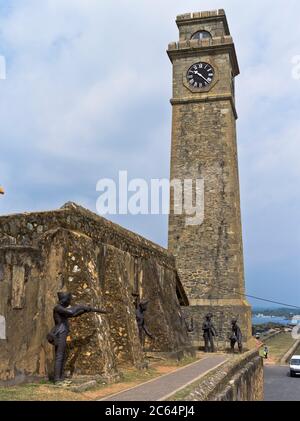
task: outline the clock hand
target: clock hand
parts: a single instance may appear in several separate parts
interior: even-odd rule
[[[197,73],[202,79],[208,83],[208,80],[198,72]]]
[[[205,82],[209,83],[207,79],[201,74],[197,71],[193,71],[194,74],[196,74],[202,78]]]

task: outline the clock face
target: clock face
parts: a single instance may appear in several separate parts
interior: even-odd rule
[[[190,86],[196,88],[204,88],[211,84],[212,81],[214,76],[214,70],[212,66],[210,64],[202,62],[198,62],[191,66],[187,72],[187,79]]]

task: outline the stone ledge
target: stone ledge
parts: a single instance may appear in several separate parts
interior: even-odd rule
[[[255,370],[263,371],[263,366],[262,359],[259,355],[258,351],[256,349],[248,351],[247,353],[233,357],[227,362],[226,362],[220,367],[214,370],[205,376],[199,381],[189,386],[186,390],[186,395],[181,395],[184,394],[184,389],[181,393],[180,400],[187,401],[210,401],[231,400],[227,397],[233,394],[233,388],[243,377],[252,376]],[[262,400],[263,394],[261,378],[254,378],[252,384],[257,379],[257,399],[252,400]],[[172,401],[172,398],[167,399]],[[241,400],[239,399],[231,399],[234,400]],[[174,397],[176,400],[176,395]]]
[[[230,33],[229,27],[226,15],[224,9],[219,9],[217,10],[207,11],[187,13],[176,16],[176,23],[178,27],[185,25],[198,24],[202,24],[206,22],[217,21],[222,21],[224,26],[225,32],[228,36]]]
[[[96,380],[91,380],[86,382],[85,382],[81,384],[74,385],[72,386],[71,384],[70,390],[74,392],[79,393],[84,392],[93,388],[98,385]]]
[[[286,353],[282,358],[280,362],[282,363],[280,364],[285,364],[289,362],[290,359],[296,350],[299,346],[300,344],[300,340],[296,340],[296,341],[292,346]]]
[[[212,102],[219,101],[230,101],[230,102],[235,119],[238,119],[238,116],[235,105],[235,102],[231,94],[215,95],[203,95],[195,97],[177,98],[172,98],[170,101],[171,105],[178,105],[190,103]]]
[[[173,359],[179,361],[186,356],[193,357],[196,355],[196,351],[194,346],[190,345],[191,346],[187,346],[180,348],[182,349],[175,350],[171,352],[167,352],[147,351],[145,353],[146,359],[161,360]]]
[[[167,53],[171,62],[175,59],[195,57],[199,57],[199,55],[222,54],[229,54],[233,71],[234,77],[240,74],[239,66],[236,52],[234,44],[230,36],[225,36],[223,37],[218,37],[208,41],[207,40],[201,41],[197,45],[192,42],[188,41],[180,41],[177,43],[173,42],[169,44],[168,48]]]
[[[233,40],[231,36],[225,35],[227,36],[218,37],[214,37],[207,39],[201,39],[203,40],[197,39],[186,40],[175,42],[171,42],[168,47],[169,51],[172,50],[177,50],[189,48],[200,48],[221,45],[219,44],[229,45],[233,44]]]
[[[194,12],[177,15],[176,20],[176,21],[180,22],[181,21],[185,21],[195,19],[204,19],[210,17],[218,17],[216,18],[225,17],[225,13],[224,9],[217,9],[219,10],[204,11],[198,12]]]
[[[6,234],[5,226],[17,225],[16,233],[20,233],[20,226],[22,229],[22,233],[35,234],[41,236],[43,232],[37,233],[26,226],[35,220],[40,219],[42,224],[48,225],[46,231],[60,227],[72,230],[77,229],[76,224],[72,219],[80,218],[81,227],[79,231],[101,242],[106,243],[106,238],[110,236],[115,239],[108,243],[120,248],[124,245],[126,250],[132,248],[134,254],[134,249],[138,248],[150,256],[157,257],[161,259],[164,266],[171,268],[175,268],[175,261],[173,255],[166,249],[141,236],[126,229],[72,202],[68,202],[60,209],[49,211],[45,211],[6,215],[7,216],[0,216],[0,233]],[[16,244],[19,248],[21,245]]]

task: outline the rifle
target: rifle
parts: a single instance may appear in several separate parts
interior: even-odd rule
[[[100,309],[101,308],[96,308],[89,306],[85,306],[86,311],[88,312],[92,312],[102,314],[108,314],[109,312],[108,310]]]
[[[91,312],[93,312],[101,314],[107,314],[110,312],[107,310],[95,308],[93,308],[92,307]]]

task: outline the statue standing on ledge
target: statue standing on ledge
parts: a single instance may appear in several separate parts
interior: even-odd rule
[[[85,313],[94,312],[103,314],[107,314],[107,311],[84,305],[77,305],[70,307],[72,297],[71,293],[60,292],[57,294],[59,302],[53,309],[53,316],[55,324],[54,328],[48,333],[47,338],[48,342],[55,346],[55,358],[54,379],[54,383],[64,382],[64,369],[66,357],[66,347],[67,337],[69,333],[69,326],[68,319],[80,316]]]
[[[237,323],[237,319],[233,319],[231,323],[232,325],[232,332],[230,338],[231,351],[234,353],[235,344],[237,341],[238,345],[238,347],[240,354],[242,351],[242,334],[240,328]]]
[[[136,313],[136,319],[138,327],[140,341],[143,348],[144,347],[145,339],[145,335],[152,339],[155,339],[148,329],[145,323],[145,313],[147,309],[149,301],[147,300],[142,300],[141,302],[137,304]]]
[[[205,320],[202,326],[204,342],[205,342],[205,347],[204,351],[207,352],[215,352],[214,340],[214,336],[218,336],[215,328],[211,320],[213,315],[210,313],[206,315]]]

